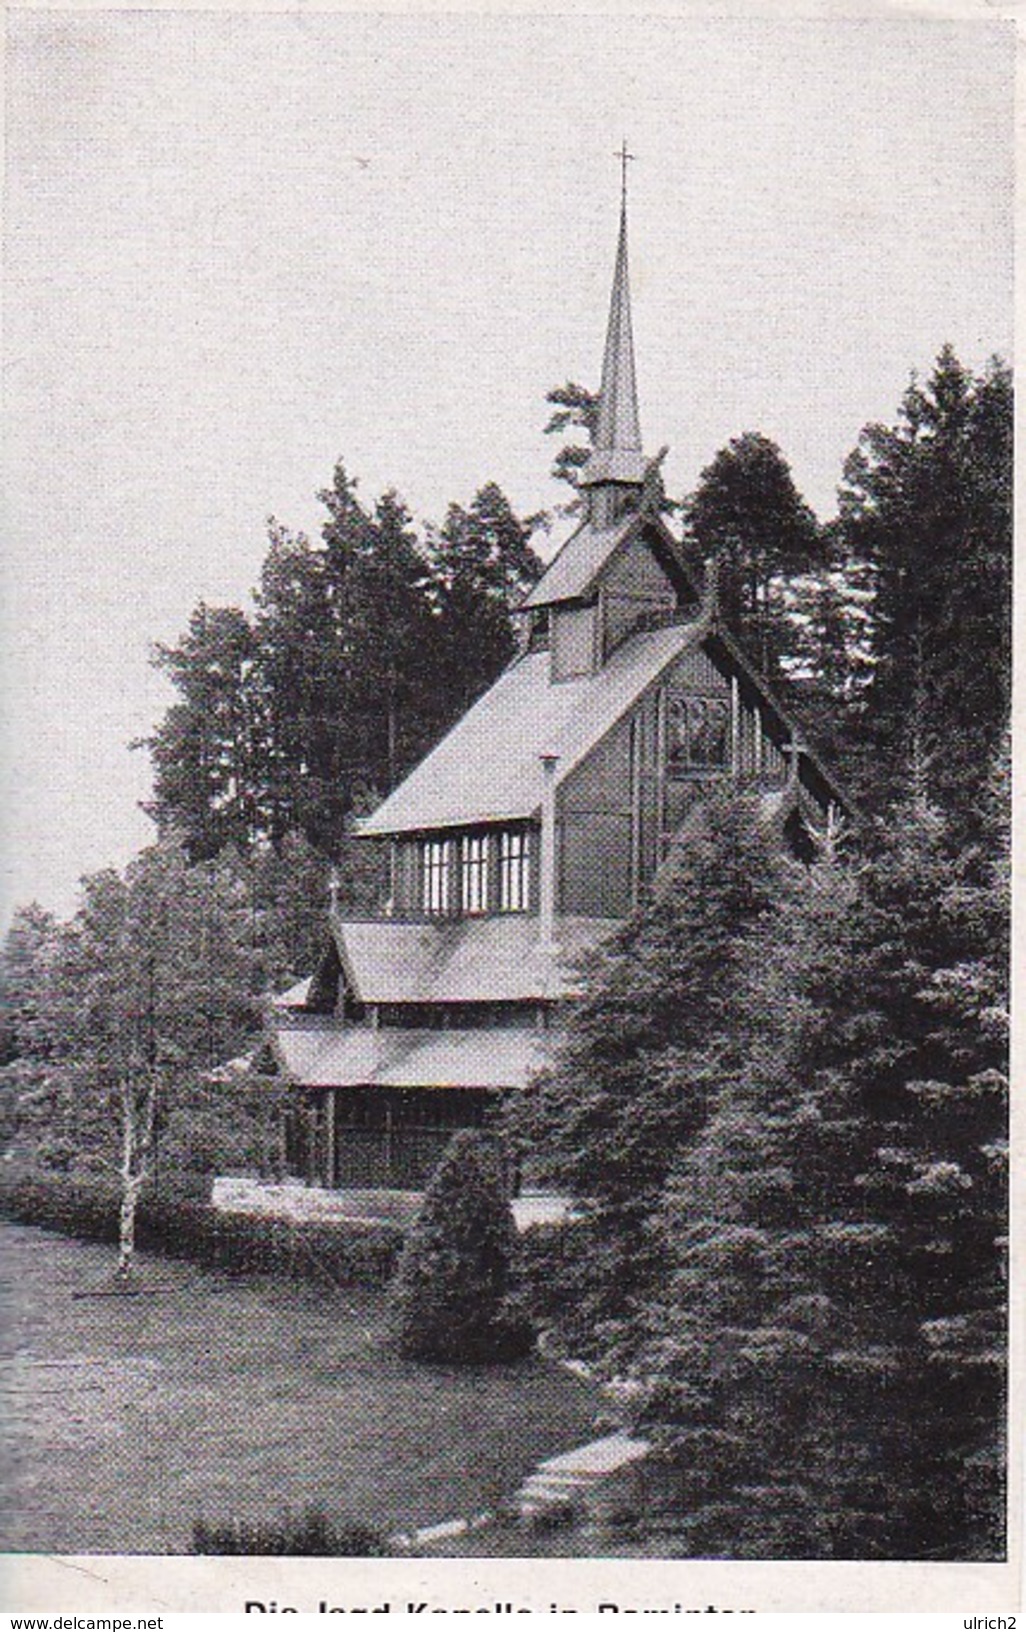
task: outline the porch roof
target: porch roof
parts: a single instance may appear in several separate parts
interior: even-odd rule
[[[576,989],[575,962],[618,927],[615,920],[580,917],[559,917],[555,923],[556,947],[547,949],[540,943],[538,917],[525,914],[503,914],[495,916],[411,923],[388,920],[368,922],[332,919],[332,930],[346,977],[357,1000],[367,1004],[509,1002],[551,999],[570,995]]]
[[[499,1090],[524,1087],[530,1074],[544,1062],[545,1035],[528,1029],[490,1028],[455,1030],[345,1028],[329,1023],[279,1029],[273,1043],[285,1076],[295,1085],[316,1088],[341,1087],[383,1087],[429,1089],[456,1088]]]

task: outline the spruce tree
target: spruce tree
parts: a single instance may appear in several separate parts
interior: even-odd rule
[[[1006,897],[1001,859],[952,864],[941,820],[922,805],[899,811],[868,862],[854,869],[822,862],[767,925],[736,985],[737,1067],[721,1077],[710,1117],[670,1175],[658,1229],[672,1271],[645,1310],[647,1335],[635,1348],[633,1368],[646,1393],[645,1421],[673,1448],[680,1551],[720,1556],[956,1558],[1000,1555],[1003,1393]]]
[[[735,1056],[734,989],[747,945],[778,900],[794,867],[765,821],[758,800],[722,796],[703,805],[681,835],[649,904],[589,962],[583,996],[569,1011],[553,1064],[510,1109],[511,1130],[547,1181],[582,1204],[582,1219],[570,1232],[542,1301],[575,1352],[586,1352],[614,1371],[635,1340],[638,1309],[665,1271],[665,1256],[650,1227],[677,1153],[695,1137],[709,1113],[710,1097]]]
[[[494,1138],[473,1130],[463,1130],[452,1139],[425,1193],[421,1210],[408,1236],[389,1296],[391,1332],[399,1353],[408,1359],[457,1363],[484,1363],[510,1359],[526,1353],[533,1340],[529,1325],[511,1304],[517,1248],[517,1235],[499,1148]]]

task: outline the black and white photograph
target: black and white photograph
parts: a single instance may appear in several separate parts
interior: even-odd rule
[[[6,438],[0,825],[0,1362],[7,1609],[73,1610],[115,1588],[45,1560],[165,1561],[195,1572],[145,1602],[215,1611],[408,1609],[404,1580],[436,1608],[599,1608],[581,1560],[630,1585],[613,1609],[1015,1608],[1020,1430],[1009,1428],[1009,1083],[1012,807],[1014,25],[987,5],[903,10],[692,5],[664,15],[15,6],[6,13],[4,230]],[[749,1567],[867,1566],[790,1599]],[[913,1566],[904,1603],[873,1597],[871,1565]]]

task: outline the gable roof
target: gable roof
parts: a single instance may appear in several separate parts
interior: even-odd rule
[[[688,583],[688,574],[679,557],[677,542],[661,517],[650,509],[640,509],[629,513],[610,526],[598,526],[589,519],[583,520],[559,548],[543,574],[517,610],[528,611],[560,602],[588,599],[596,590],[602,574],[615,555],[633,539],[647,530],[653,534],[665,557],[676,570],[682,587]]]
[[[541,577],[523,601],[517,610],[529,610],[561,601],[586,598],[607,561],[628,535],[640,517],[635,513],[625,517],[610,527],[598,527],[586,518],[574,530],[561,546]]]
[[[541,755],[558,755],[557,783],[562,780],[673,660],[702,637],[707,627],[701,621],[636,634],[617,649],[597,673],[551,683],[549,652],[531,652],[517,659],[372,815],[359,823],[361,836],[380,836],[533,817],[540,808],[542,792]]]
[[[613,920],[565,916],[556,919],[557,946],[547,948],[539,942],[538,919],[529,915],[505,914],[494,917],[466,918],[414,923],[394,920],[356,921],[332,917],[332,932],[353,996],[365,1004],[511,1002],[567,996],[576,988],[575,962],[619,926]]]

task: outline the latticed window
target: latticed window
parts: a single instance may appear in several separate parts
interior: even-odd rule
[[[730,749],[730,705],[725,698],[689,696],[672,700],[670,707],[670,729],[669,754],[671,769],[718,769],[727,766]]]
[[[488,843],[487,836],[465,836],[462,848],[462,909],[467,914],[484,914],[489,907]]]
[[[424,844],[422,854],[422,898],[423,910],[429,914],[445,914],[451,910],[451,885],[450,842],[445,840],[429,840]]]
[[[529,903],[530,862],[528,834],[523,829],[501,832],[499,847],[499,904],[502,911],[527,911]]]

